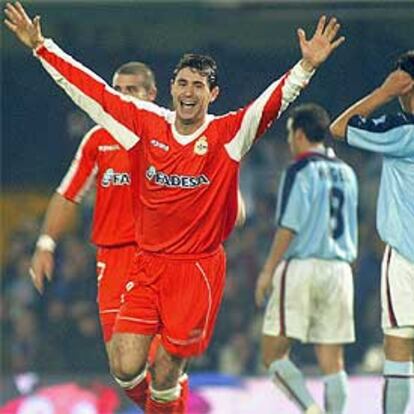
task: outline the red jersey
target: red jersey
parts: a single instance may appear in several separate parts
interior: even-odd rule
[[[134,221],[132,208],[131,185],[131,174],[128,154],[112,136],[101,127],[94,127],[86,134],[81,143],[68,171],[57,190],[59,194],[71,201],[79,203],[86,192],[95,181],[96,192],[95,204],[91,238],[94,244],[101,246],[111,246],[134,242]]]
[[[298,95],[301,90],[308,82],[312,73],[305,72],[299,64],[272,84],[255,100],[244,108],[221,116],[207,115],[204,124],[192,135],[180,135],[174,126],[176,112],[120,94],[110,87],[101,79],[65,53],[48,38],[36,53],[45,68],[70,97],[98,123],[108,130],[123,147],[129,151],[133,183],[132,192],[137,203],[136,240],[142,250],[168,254],[195,254],[212,252],[217,249],[228,235],[235,222],[237,210],[238,173],[241,159],[249,150],[254,142]]]

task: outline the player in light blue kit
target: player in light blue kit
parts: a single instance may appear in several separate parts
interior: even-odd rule
[[[385,382],[383,400],[384,414],[402,414],[406,412],[409,400],[411,379],[414,375],[413,361],[414,349],[414,51],[410,51],[400,57],[397,64],[397,69],[390,74],[381,86],[342,113],[331,126],[331,133],[338,138],[345,138],[350,145],[384,155],[377,210],[377,228],[381,238],[386,244],[383,260],[381,283],[382,324],[385,337],[384,342],[385,357],[384,372]],[[367,118],[373,111],[395,98],[399,99],[403,112],[372,119]]]
[[[262,304],[268,291],[273,288],[266,310],[262,338],[263,360],[274,382],[281,387],[303,412],[310,414],[322,412],[308,391],[302,373],[289,359],[289,351],[294,340],[313,343],[320,368],[325,375],[325,412],[339,414],[345,411],[347,395],[347,378],[344,366],[343,345],[355,341],[353,313],[353,281],[350,263],[355,259],[357,252],[357,208],[358,188],[355,174],[351,167],[336,157],[332,150],[324,146],[324,140],[329,131],[329,117],[324,109],[314,104],[298,106],[290,115],[287,122],[289,147],[295,159],[284,173],[280,184],[276,218],[278,227],[270,252],[256,285],[256,302],[258,306]]]

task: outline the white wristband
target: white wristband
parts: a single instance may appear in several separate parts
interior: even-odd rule
[[[292,77],[302,88],[306,86],[309,82],[311,78],[315,73],[317,69],[314,69],[310,72],[305,70],[302,66],[300,61],[291,69]]]
[[[39,250],[47,251],[53,253],[54,253],[56,247],[56,243],[51,236],[50,236],[46,234],[42,234],[38,239],[36,243],[36,248],[41,249]]]

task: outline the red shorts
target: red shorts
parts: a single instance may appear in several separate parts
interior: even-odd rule
[[[97,271],[98,289],[97,300],[98,304],[100,320],[105,343],[111,339],[116,318],[120,309],[121,297],[128,279],[129,269],[137,250],[136,245],[134,243],[115,247],[99,247],[97,252],[96,267]]]
[[[196,356],[202,353],[207,347],[213,332],[224,289],[226,261],[224,250],[221,246],[216,252],[206,255],[180,257],[163,255],[158,255],[141,252],[136,255],[126,286],[123,303],[114,328],[114,332],[150,335],[160,334],[163,347],[170,353],[182,357]]]

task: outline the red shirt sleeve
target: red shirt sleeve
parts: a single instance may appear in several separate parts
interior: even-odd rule
[[[145,102],[136,98],[120,94],[108,85],[104,80],[60,49],[51,39],[47,39],[34,53],[39,59],[44,68],[57,84],[66,92],[76,105],[82,109],[99,125],[109,132],[120,145],[127,150],[131,149],[146,133],[146,125],[152,122],[154,118],[167,118],[171,116],[171,111],[150,102]]]
[[[247,153],[257,138],[259,138],[271,125],[274,120],[278,119],[287,107],[291,103],[298,97],[301,91],[308,83],[313,73],[305,72],[299,63],[269,86],[260,96],[247,106],[236,112],[230,113],[224,117],[227,131],[225,146],[229,156],[236,161],[240,161],[243,156]]]
[[[91,186],[95,179],[98,169],[96,161],[98,150],[97,146],[100,132],[104,131],[99,127],[94,127],[85,135],[67,172],[56,191],[61,195],[69,200],[77,203],[81,202],[84,195]]]

